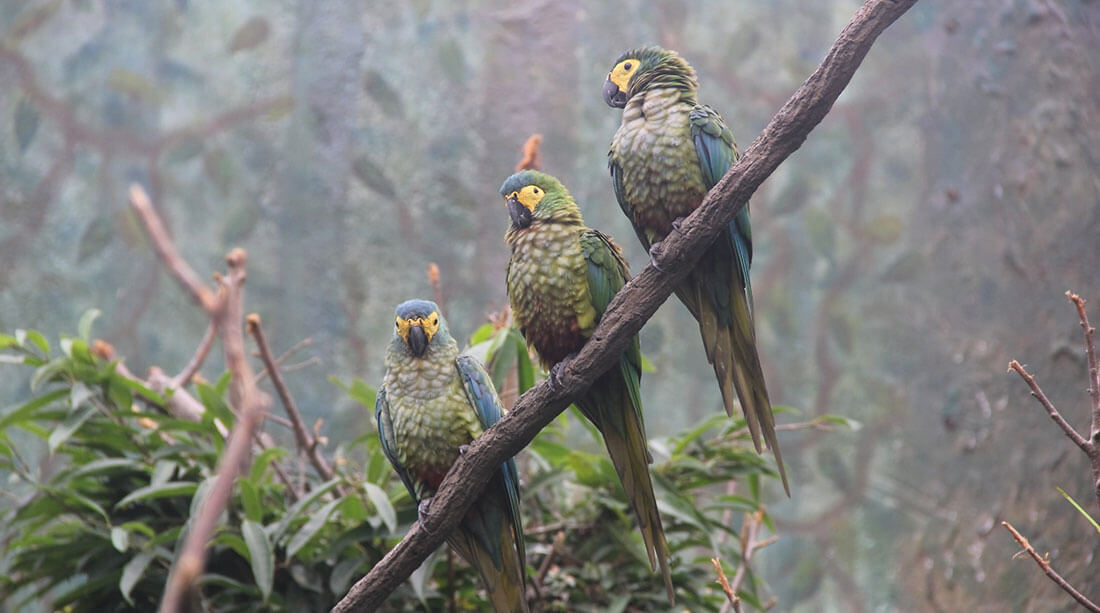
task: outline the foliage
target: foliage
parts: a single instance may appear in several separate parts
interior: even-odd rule
[[[163,397],[118,372],[117,365],[91,354],[86,337],[61,337],[59,355],[40,332],[20,330],[0,337],[3,361],[31,367],[31,398],[4,411],[0,421],[0,470],[11,471],[9,493],[15,503],[3,509],[0,602],[34,610],[38,601],[75,611],[155,610],[177,547],[209,486],[225,441],[219,427],[231,427],[234,417],[224,401],[228,375],[213,385],[196,385],[206,411],[200,423],[166,416]],[[305,488],[278,478],[295,464],[286,449],[271,447],[255,454],[251,469],[238,480],[230,505],[217,530],[201,586],[209,610],[325,610],[382,555],[402,524],[415,519],[415,510],[389,468],[373,435],[362,440],[367,455],[362,474],[347,472],[324,484],[312,477]],[[332,494],[338,483],[352,493],[342,498]]]
[[[42,333],[26,329],[0,336],[1,361],[30,369],[30,396],[0,414],[0,469],[10,472],[12,505],[4,508],[1,597],[17,610],[43,602],[73,611],[155,609],[182,537],[209,487],[234,416],[225,401],[228,374],[213,384],[197,383],[194,388],[206,411],[198,423],[167,416],[164,399],[88,349],[93,313],[82,320],[78,337],[62,336],[56,350]],[[303,472],[285,448],[257,449],[250,469],[240,478],[214,538],[201,590],[209,610],[326,610],[401,537],[417,512],[382,454],[374,431],[355,440],[355,462],[338,446],[339,476],[326,482]],[[662,610],[667,606],[660,577],[652,573],[623,492],[596,430],[578,414],[565,413],[539,436],[521,457],[531,582],[543,610]],[[761,484],[775,475],[763,459],[746,446],[745,424],[719,414],[682,434],[652,440],[655,482],[667,536],[675,556],[674,579],[685,608],[712,611],[724,601],[707,559],[716,555],[732,567],[740,557],[740,543],[731,516],[761,509]],[[451,602],[461,610],[484,607],[475,571],[448,554],[435,554],[385,605],[391,610],[441,609]],[[514,328],[489,326],[476,332],[467,351],[484,358],[498,386],[505,390],[511,377],[523,392],[537,381],[531,357]],[[366,410],[373,410],[374,389],[357,378],[349,384],[336,382]],[[759,587],[750,580],[739,595],[760,609]],[[731,479],[746,485],[738,496],[724,489]],[[338,486],[350,491],[344,498],[334,494]]]

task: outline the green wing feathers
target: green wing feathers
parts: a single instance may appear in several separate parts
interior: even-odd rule
[[[613,368],[598,379],[584,396],[577,401],[577,406],[600,430],[610,457],[636,516],[652,568],[660,566],[670,603],[675,601],[668,562],[670,554],[663,530],[648,465],[653,460],[649,454],[640,396],[641,352],[636,334],[621,357],[618,369]],[[596,230],[588,230],[580,235],[581,248],[587,265],[587,280],[594,308],[601,317],[617,292],[629,278],[629,271],[618,247],[606,236]]]

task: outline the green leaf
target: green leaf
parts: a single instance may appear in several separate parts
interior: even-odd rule
[[[492,324],[486,323],[479,327],[471,336],[469,343],[470,346],[475,345],[488,340],[491,338],[494,330]]]
[[[122,527],[116,526],[111,529],[111,541],[116,550],[120,552],[125,552],[129,545],[129,533]]]
[[[114,508],[119,509],[139,501],[159,498],[193,496],[199,485],[193,482],[177,481],[170,481],[162,484],[146,486],[135,490],[115,504]]]
[[[100,317],[102,313],[99,309],[92,308],[83,313],[79,320],[78,327],[78,336],[82,339],[87,342],[91,340],[91,332],[92,326],[96,319]]]
[[[312,513],[310,518],[296,534],[291,538],[286,551],[286,555],[288,559],[293,557],[302,547],[309,543],[325,524],[334,508],[342,502],[341,498],[337,498],[327,503],[316,512]]]
[[[133,407],[133,394],[130,388],[123,383],[124,377],[113,372],[107,383],[107,395],[112,404],[119,410],[128,411]]]
[[[52,453],[56,451],[58,447],[68,440],[75,431],[98,410],[94,405],[88,405],[68,415],[62,423],[53,429],[47,441],[49,450]]]
[[[427,593],[428,587],[433,574],[433,570],[437,559],[443,550],[443,547],[437,547],[411,574],[408,579],[417,597],[424,606],[428,609]]]
[[[841,425],[846,427],[856,432],[862,428],[862,423],[859,421],[851,418],[835,415],[823,415],[820,419],[825,422]]]
[[[1058,486],[1057,491],[1077,509],[1093,526],[1100,533],[1100,524],[1095,520],[1069,495]]]
[[[21,97],[16,106],[14,116],[14,125],[16,138],[20,153],[24,153],[33,140],[39,126],[40,120],[40,113],[34,104],[25,97]]]
[[[124,567],[119,582],[119,589],[122,594],[124,599],[133,607],[134,603],[130,595],[133,589],[142,577],[155,555],[154,551],[153,550],[143,551],[134,556]]]
[[[241,503],[247,519],[256,522],[262,522],[264,513],[259,494],[256,487],[253,482],[247,479],[241,479],[238,483],[240,494]]]
[[[375,407],[377,395],[377,390],[358,377],[354,378],[349,386],[342,382],[339,378],[332,376],[329,381],[344,390],[351,398],[370,410],[373,411]]]
[[[29,330],[17,329],[15,333],[20,345],[25,345],[25,341],[29,340],[41,351],[43,355],[48,355],[50,351],[50,345],[44,336],[36,330]]]
[[[303,511],[306,507],[310,505],[334,487],[340,482],[340,478],[335,478],[319,485],[307,495],[302,498],[292,506],[274,528],[270,528],[273,542],[279,542],[285,534],[290,525]]]
[[[368,520],[369,516],[367,512],[366,507],[362,500],[359,496],[350,495],[343,498],[343,501],[340,507],[340,515],[349,520],[357,522],[364,522]]]
[[[52,381],[56,376],[65,371],[69,364],[65,358],[56,358],[37,368],[31,379],[30,384],[32,391],[36,391],[41,384],[47,382]]]
[[[83,383],[78,381],[79,382],[74,383],[70,390],[70,408],[73,410],[77,409],[84,405],[90,398],[94,397],[95,393]]]
[[[508,333],[513,337],[516,344],[517,362],[518,393],[522,394],[535,385],[535,369],[528,351],[526,343],[522,336],[512,328]]]
[[[256,456],[251,467],[249,478],[253,483],[260,483],[269,465],[273,462],[287,454],[285,449],[278,447],[273,447],[263,451]]]
[[[5,412],[4,418],[0,418],[0,431],[4,431],[10,426],[23,424],[21,423],[34,419],[35,414],[38,410],[55,402],[69,395],[69,390],[63,388],[55,390],[33,399],[25,403],[14,410],[9,412]]]
[[[383,490],[378,486],[369,482],[365,482],[364,485],[368,497],[385,524],[391,532],[396,530],[397,524],[397,519],[396,512],[389,498]]]
[[[241,525],[243,535],[248,548],[252,571],[265,603],[271,592],[273,584],[275,562],[272,544],[262,526],[257,522],[246,520]]]
[[[171,479],[175,472],[177,467],[176,462],[169,460],[159,460],[155,463],[151,479],[151,485],[158,485],[166,483]]]
[[[332,570],[329,579],[329,586],[333,594],[344,594],[354,578],[360,575],[358,570],[363,561],[359,556],[352,556],[343,558]]]

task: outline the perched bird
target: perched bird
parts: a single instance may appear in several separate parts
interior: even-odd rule
[[[630,277],[618,246],[609,237],[585,226],[578,206],[557,178],[532,170],[526,170],[510,176],[501,187],[512,222],[505,238],[511,250],[506,283],[514,317],[527,342],[537,350],[544,367],[551,368],[552,379],[591,336],[610,301]],[[576,401],[577,407],[599,430],[637,519],[652,567],[660,565],[670,603],[675,599],[668,564],[669,553],[648,468],[651,458],[648,451],[640,395],[641,353],[636,335],[616,365],[594,382],[584,396]]]
[[[739,157],[732,134],[717,111],[697,103],[697,79],[693,68],[675,52],[654,46],[628,51],[619,58],[608,75],[602,91],[607,105],[623,109],[621,124],[613,138],[608,158],[615,196],[656,265],[660,265],[654,247],[678,227],[680,221],[700,205],[705,196]],[[733,416],[734,390],[740,402],[757,451],[761,452],[761,434],[774,453],[784,488],[789,496],[789,488],[775,432],[774,420],[755,341],[753,306],[749,269],[752,257],[752,241],[748,206],[735,217],[676,289],[676,294],[698,322],[707,356],[716,373],[727,415]]]
[[[434,302],[412,299],[397,306],[394,333],[385,358],[386,372],[376,400],[376,417],[382,449],[423,513],[451,466],[466,445],[499,420],[504,409],[488,374],[475,358],[461,354]],[[525,550],[519,506],[519,482],[514,460],[506,460],[447,540],[451,547],[479,571],[496,612],[529,611],[525,595]]]

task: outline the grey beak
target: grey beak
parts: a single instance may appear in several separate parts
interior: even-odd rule
[[[603,94],[605,102],[610,106],[616,108],[624,108],[627,100],[626,93],[621,91],[615,83],[608,79],[603,86]]]
[[[530,225],[533,218],[530,210],[522,204],[514,197],[507,198],[507,207],[514,226],[519,229],[525,229]]]

